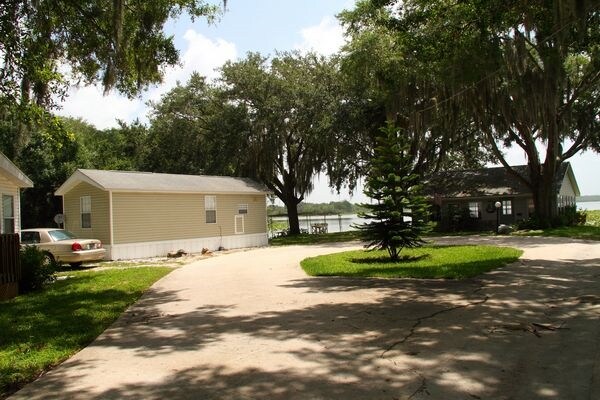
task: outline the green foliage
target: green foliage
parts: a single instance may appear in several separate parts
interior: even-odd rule
[[[336,62],[313,54],[281,53],[269,60],[258,54],[250,54],[243,60],[225,63],[221,71],[221,83],[225,91],[227,103],[236,106],[233,115],[241,129],[240,143],[232,143],[239,145],[239,172],[263,182],[287,207],[291,234],[299,234],[297,206],[312,189],[312,180],[314,175],[324,170],[326,161],[336,146],[334,117],[338,106],[342,101]]]
[[[185,87],[179,85],[163,96],[160,102],[152,104],[151,123],[140,164],[141,170],[171,173],[194,174],[237,175],[240,156],[243,152],[243,136],[247,129],[244,123],[245,114],[224,99],[223,91],[216,86],[208,84],[202,76],[194,73]]]
[[[588,210],[584,213],[586,213],[586,220],[585,224],[588,226],[600,227],[600,210]]]
[[[560,208],[559,214],[550,220],[540,218],[536,213],[526,220],[518,222],[517,228],[521,230],[525,229],[556,228],[567,227],[586,224],[587,216],[588,211],[578,211],[575,205]]]
[[[368,242],[367,247],[387,250],[392,260],[398,260],[401,249],[419,247],[424,243],[421,237],[427,228],[427,212],[428,206],[424,197],[419,194],[419,176],[413,173],[413,161],[404,132],[398,130],[392,124],[388,124],[387,128],[381,130],[381,135],[378,139],[374,157],[371,163],[365,185],[365,194],[375,201],[370,204],[362,204],[366,211],[358,216],[372,221],[356,226],[362,234],[362,238]]]
[[[27,192],[24,202],[33,212],[24,214],[24,226],[47,224],[60,207],[51,194],[65,178],[65,171],[72,172],[78,161],[72,145],[78,145],[71,138],[53,141],[63,129],[55,117],[48,112],[56,106],[55,101],[67,96],[69,86],[77,81],[86,84],[101,83],[106,93],[113,88],[130,97],[135,96],[150,85],[161,82],[165,67],[176,65],[179,58],[172,36],[166,36],[162,29],[169,18],[174,18],[184,13],[192,18],[203,16],[213,19],[218,13],[217,6],[208,4],[203,0],[158,0],[149,2],[122,0],[109,1],[93,0],[82,2],[12,0],[2,3],[0,16],[0,149],[35,181],[35,188]],[[36,165],[28,167],[33,159]]]
[[[287,221],[284,221],[274,220],[270,217],[268,220],[268,228],[270,233],[280,233],[287,232],[289,226]]]
[[[65,95],[69,79],[89,83],[101,82],[106,91],[114,88],[129,96],[133,96],[150,84],[160,82],[165,67],[175,65],[179,56],[171,36],[164,35],[163,28],[168,19],[176,17],[184,12],[193,18],[203,16],[214,18],[218,9],[202,0],[157,0],[152,2],[119,0],[107,2],[101,0],[67,2],[15,0],[4,2],[0,16],[0,42],[2,46],[0,69],[0,97],[5,97],[15,103],[26,104],[31,100],[39,105],[50,106],[55,95]],[[69,66],[69,76],[65,77],[63,71],[65,66]]]
[[[312,276],[378,277],[387,278],[451,279],[467,279],[516,261],[523,254],[521,250],[506,247],[484,246],[427,246],[417,249],[407,249],[401,258],[391,262],[385,251],[350,251],[309,258],[302,261],[301,265],[305,272]]]
[[[476,138],[476,131],[460,108],[438,100],[449,95],[453,83],[449,81],[444,63],[447,49],[439,45],[439,38],[427,34],[426,27],[420,26],[410,29],[401,21],[397,21],[389,10],[381,5],[382,1],[362,1],[357,3],[354,10],[341,12],[340,18],[346,29],[346,35],[352,40],[343,48],[342,69],[351,99],[343,105],[344,120],[351,127],[340,146],[340,150],[347,160],[341,163],[343,172],[354,172],[358,167],[351,161],[352,157],[368,161],[372,154],[379,128],[389,120],[408,134],[411,154],[414,160],[414,172],[425,176],[441,169],[477,168],[489,159],[487,153]],[[351,109],[354,103],[359,110]],[[409,8],[398,15],[408,13]]]
[[[13,123],[13,119],[4,120],[4,129],[0,129],[0,151],[6,154],[34,183],[34,187],[23,191],[21,198],[22,227],[54,226],[53,219],[55,214],[62,211],[62,206],[60,198],[55,197],[53,193],[68,177],[77,166],[80,146],[73,134],[66,129],[61,119],[57,118],[45,113],[42,118],[29,124],[21,124]],[[15,138],[20,136],[27,137],[26,143],[18,148],[15,142]]]
[[[588,213],[585,211],[579,210],[575,212],[574,223],[576,225],[586,225]]]
[[[502,153],[502,146],[516,146],[527,154],[529,175],[517,177],[533,191],[535,208],[542,222],[552,223],[557,214],[555,180],[562,163],[580,151],[587,149],[600,150],[600,122],[597,117],[600,112],[598,74],[600,63],[600,17],[595,0],[562,0],[517,2],[468,0],[452,3],[442,0],[369,0],[358,2],[355,10],[341,14],[352,40],[348,48],[350,70],[381,86],[389,109],[402,127],[419,139],[414,142],[414,150],[426,148],[429,138],[440,138],[433,148],[444,149],[447,144],[452,149],[475,147],[475,154],[482,143],[505,168],[511,170]],[[470,133],[476,140],[462,142],[461,133]],[[436,165],[427,157],[429,166]]]
[[[17,390],[25,384],[34,380],[43,372],[57,365],[74,354],[87,345],[116,320],[128,306],[135,302],[151,284],[172,270],[169,268],[155,267],[123,268],[98,271],[71,271],[62,275],[64,279],[58,280],[44,290],[22,295],[1,304],[0,323],[0,398]]]
[[[80,119],[62,118],[61,122],[66,130],[77,142],[78,149],[76,159],[76,168],[85,168],[129,171],[138,169],[145,153],[147,138],[147,128],[137,120],[129,125],[119,120],[119,126],[115,128],[100,130]]]
[[[53,258],[48,258],[46,254],[34,246],[25,246],[20,250],[21,276],[19,283],[19,288],[20,294],[42,289],[47,284],[55,281],[56,277],[55,274],[58,269],[59,265]]]
[[[562,237],[566,237],[589,240],[600,240],[600,210],[575,211],[575,220],[573,224],[569,225],[564,224],[544,229],[538,229],[540,224],[533,220],[526,221],[518,226],[518,231],[512,234],[518,235],[535,236]]]

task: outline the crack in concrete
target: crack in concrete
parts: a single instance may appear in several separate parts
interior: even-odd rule
[[[412,399],[417,395],[423,393],[430,395],[430,394],[427,388],[427,383],[426,378],[419,374],[421,378],[421,383],[419,387],[406,399],[408,400]]]
[[[416,321],[411,328],[408,334],[401,339],[393,343],[389,346],[381,353],[380,358],[385,358],[385,354],[392,350],[397,346],[404,343],[415,334],[415,330],[420,326],[423,321],[433,318],[441,314],[453,311],[459,309],[465,308],[482,304],[486,302],[490,298],[486,294],[485,298],[479,301],[471,302],[467,304],[459,305],[452,307],[443,309],[435,312],[429,315],[417,318]]]

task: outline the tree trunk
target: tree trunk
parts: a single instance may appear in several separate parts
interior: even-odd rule
[[[548,168],[544,164],[541,168],[543,172],[532,172],[531,181],[535,211],[535,215],[541,228],[546,228],[552,226],[558,214],[557,203],[557,196],[556,187],[554,183],[556,178],[556,173],[553,168]]]
[[[288,216],[289,232],[290,235],[296,235],[300,234],[299,222],[298,211],[297,207],[298,203],[297,199],[294,198],[284,202],[287,209]]]

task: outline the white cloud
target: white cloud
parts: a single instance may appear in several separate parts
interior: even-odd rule
[[[187,43],[187,47],[180,59],[180,65],[167,68],[164,75],[164,83],[150,92],[148,98],[154,101],[159,100],[160,96],[172,88],[176,86],[177,82],[185,83],[194,71],[210,79],[218,77],[217,69],[227,61],[236,59],[237,53],[235,44],[221,39],[212,40],[189,28],[183,36]]]
[[[142,114],[145,107],[144,102],[140,99],[129,99],[125,97],[114,93],[104,96],[101,88],[97,86],[85,86],[71,89],[68,98],[61,104],[62,108],[57,112],[59,115],[83,119],[100,129],[104,129],[117,126],[117,119],[127,121],[131,121]]]
[[[186,48],[181,50],[180,66],[169,67],[165,70],[163,83],[150,89],[139,98],[129,99],[114,92],[104,97],[101,87],[94,86],[75,87],[71,90],[68,98],[61,104],[62,109],[58,111],[58,115],[81,118],[101,129],[111,128],[117,126],[117,119],[130,122],[138,118],[144,122],[147,118],[147,108],[146,104],[147,100],[158,101],[160,97],[174,87],[178,82],[185,83],[194,71],[213,79],[218,73],[214,70],[229,60],[235,59],[237,55],[236,45],[221,39],[212,40],[190,29],[185,34]]]
[[[338,51],[345,42],[343,29],[339,23],[335,18],[327,16],[323,18],[319,24],[302,29],[300,33],[303,39],[302,43],[296,45],[295,48],[301,51],[313,51],[325,55],[330,55]]]

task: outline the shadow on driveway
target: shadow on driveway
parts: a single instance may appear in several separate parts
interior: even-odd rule
[[[160,304],[174,294],[152,290],[91,346],[99,356],[103,349],[115,349],[129,355],[123,368],[137,378],[101,390],[77,383],[77,379],[110,379],[101,373],[113,367],[112,360],[71,359],[56,370],[17,394],[22,398],[42,398],[51,393],[74,399],[172,398],[181,399],[583,399],[600,398],[600,257],[584,260],[566,260],[554,261],[526,259],[474,279],[458,281],[396,279],[304,278],[290,280],[277,286],[277,290],[290,291],[299,295],[296,306],[245,314],[237,312],[238,302],[234,295],[230,304],[202,304],[184,313],[165,313]]]

